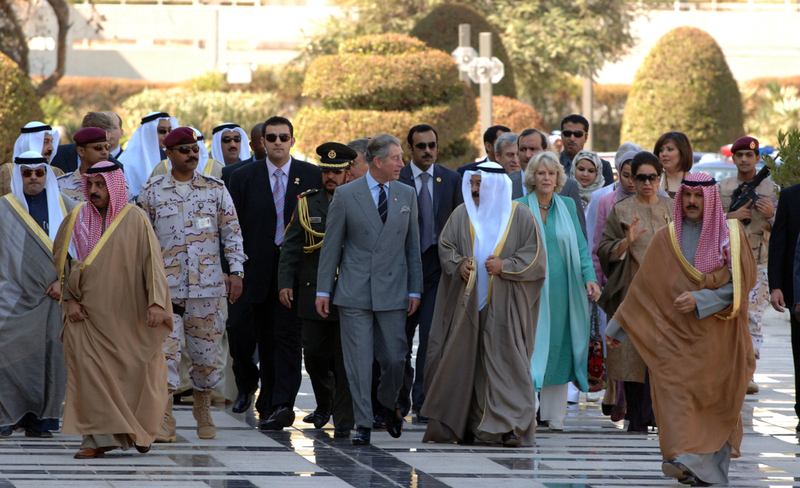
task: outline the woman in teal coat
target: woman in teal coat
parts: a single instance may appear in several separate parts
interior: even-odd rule
[[[587,297],[596,302],[600,293],[586,239],[580,227],[574,200],[557,195],[566,181],[566,175],[556,155],[548,150],[535,156],[525,170],[524,182],[529,194],[517,200],[530,208],[544,233],[548,266],[546,279],[542,294],[540,311],[531,366],[535,386],[540,392],[540,418],[548,423],[550,430],[558,431],[563,429],[563,421],[566,416],[568,383],[576,380],[582,391],[588,391],[587,368],[590,317]]]

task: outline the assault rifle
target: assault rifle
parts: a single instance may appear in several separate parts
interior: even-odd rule
[[[737,189],[732,193],[732,202],[730,208],[731,212],[743,207],[752,199],[752,204],[750,208],[761,198],[756,191],[756,188],[769,176],[770,172],[768,167],[764,166],[752,180],[748,182],[744,182],[740,183]],[[748,225],[751,221],[751,219],[745,219],[741,221],[743,225]]]

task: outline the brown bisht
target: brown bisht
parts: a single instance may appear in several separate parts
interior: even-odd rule
[[[69,322],[65,299],[63,305],[64,328],[61,335],[67,367],[67,390],[62,433],[77,435],[128,435],[138,446],[150,446],[163,419],[167,395],[167,365],[162,349],[163,342],[172,330],[172,308],[159,243],[149,222],[142,210],[129,203],[116,217],[84,262],[69,258],[68,252],[77,215],[82,205],[77,206],[63,222],[56,238],[54,249],[55,264],[63,284],[85,309],[88,318],[81,322]],[[148,307],[155,304],[165,309],[164,321],[151,330],[147,323]]]
[[[468,283],[460,277],[460,268],[466,259],[473,256],[474,232],[464,205],[459,206],[452,214],[440,237],[439,250],[442,272],[431,329],[426,360],[425,389],[426,399],[421,413],[430,418],[423,442],[454,442],[462,440],[468,425],[473,398],[477,397],[477,407],[482,410],[482,419],[474,435],[480,439],[499,441],[502,435],[511,431],[520,437],[523,445],[533,445],[535,435],[535,394],[531,372],[530,360],[533,353],[541,290],[544,283],[546,268],[545,246],[535,220],[528,208],[515,202],[505,233],[494,253],[503,260],[503,273],[491,278],[486,306],[480,313],[476,271],[472,273]],[[476,369],[484,372],[479,382],[485,386],[476,392]]]
[[[648,248],[641,266],[614,317],[633,343],[649,368],[653,408],[659,431],[659,438],[663,459],[672,461],[677,455],[714,453],[722,449],[726,442],[730,443],[733,457],[739,457],[743,430],[741,412],[747,387],[755,369],[755,358],[749,331],[747,297],[756,280],[756,267],[747,236],[737,220],[729,220],[732,270],[724,265],[708,274],[702,274],[685,259],[676,238],[673,224],[659,230]],[[694,313],[680,313],[674,308],[673,301],[684,292],[720,288],[733,279],[734,299],[727,309],[703,319],[697,319]]]

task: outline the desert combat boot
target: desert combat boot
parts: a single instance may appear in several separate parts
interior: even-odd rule
[[[199,391],[194,389],[193,394],[194,400],[193,411],[193,415],[197,423],[197,433],[199,438],[204,439],[213,439],[216,435],[216,428],[210,413],[211,403],[211,394],[213,390]]]

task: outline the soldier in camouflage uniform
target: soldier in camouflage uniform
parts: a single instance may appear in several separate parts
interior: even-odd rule
[[[96,163],[109,160],[109,147],[106,130],[95,127],[85,127],[76,132],[73,138],[77,146],[76,150],[80,159],[80,166],[73,172],[64,174],[57,178],[60,192],[72,199],[76,204],[85,200],[82,185],[81,175]],[[129,202],[132,196],[126,180],[125,184]]]
[[[243,243],[237,215],[230,195],[220,180],[196,172],[199,149],[195,133],[189,128],[177,128],[163,140],[173,167],[170,173],[153,177],[144,184],[138,200],[149,216],[161,245],[174,313],[174,331],[163,344],[169,370],[168,377],[169,399],[163,423],[155,442],[172,442],[176,441],[175,420],[171,413],[172,396],[179,383],[178,366],[181,354],[180,345],[181,330],[186,336],[186,352],[192,361],[190,377],[194,390],[193,414],[198,424],[197,430],[199,438],[208,439],[215,437],[216,429],[210,414],[210,394],[221,378],[217,366],[218,342],[224,330],[224,320],[220,305],[226,294],[232,303],[241,295],[244,260]],[[224,244],[224,252],[232,271],[226,280],[223,274],[220,262],[220,238]]]
[[[319,165],[322,172],[324,190],[312,189],[298,196],[298,203],[290,223],[286,230],[278,269],[279,298],[284,305],[291,308],[291,303],[294,299],[294,290],[298,290],[298,314],[302,321],[302,344],[306,370],[309,374],[317,403],[316,410],[304,418],[305,422],[314,424],[315,428],[320,429],[325,425],[333,414],[335,428],[334,437],[347,438],[354,425],[354,418],[351,394],[343,361],[339,321],[335,307],[331,307],[331,312],[326,319],[316,313],[316,287],[319,258],[325,230],[327,210],[336,188],[346,183],[350,164],[357,156],[356,152],[341,143],[326,143],[316,149],[321,158]],[[295,285],[299,276],[299,288]]]

